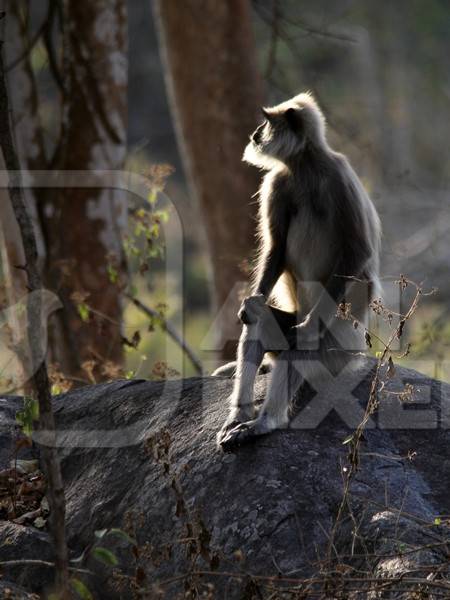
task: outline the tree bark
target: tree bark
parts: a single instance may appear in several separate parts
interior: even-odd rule
[[[206,229],[212,266],[215,297],[218,308],[223,307],[235,284],[248,279],[241,263],[250,259],[254,248],[254,232],[256,208],[252,198],[258,187],[257,172],[240,162],[249,135],[258,121],[258,109],[262,101],[262,86],[256,65],[254,42],[251,27],[250,5],[247,0],[230,0],[226,2],[187,0],[181,4],[176,0],[155,0],[155,15],[158,25],[161,51],[166,62],[167,84],[180,147],[188,176],[194,192],[198,199]],[[236,339],[238,331],[236,317],[238,298],[228,303],[220,316],[222,343]],[[225,345],[223,352],[225,357],[234,351],[234,343]]]
[[[114,255],[114,261],[120,273],[125,274],[126,266],[121,243],[126,224],[126,198],[123,192],[99,188],[66,188],[52,194],[47,194],[44,202],[40,203],[40,212],[48,254],[46,268],[48,284],[59,294],[64,306],[51,332],[51,345],[54,356],[65,375],[86,378],[81,366],[85,360],[94,360],[99,364],[105,360],[120,364],[123,359],[120,327],[122,316],[122,306],[117,286],[110,281],[107,270],[108,256]],[[68,0],[65,5],[64,22],[64,90],[61,141],[56,153],[55,167],[64,171],[122,170],[126,151],[127,71],[127,20],[125,0]],[[86,322],[81,319],[73,298],[75,292],[87,294],[86,303],[97,312]],[[97,380],[103,378],[99,367],[93,371]]]

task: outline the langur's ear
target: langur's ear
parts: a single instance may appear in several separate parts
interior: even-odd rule
[[[292,130],[297,133],[300,133],[302,129],[302,125],[301,116],[298,111],[293,108],[288,108],[284,113],[284,117],[287,123]]]
[[[261,112],[264,118],[268,121],[270,121],[271,120],[273,115],[265,108],[263,107],[261,107]]]

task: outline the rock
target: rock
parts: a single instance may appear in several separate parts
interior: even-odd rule
[[[378,412],[370,418],[360,449],[360,468],[351,482],[347,502],[343,502],[343,483],[348,465],[349,443],[343,444],[361,420],[375,364],[370,361],[364,373],[338,378],[297,404],[296,429],[275,432],[228,455],[216,448],[215,435],[225,418],[231,381],[223,378],[196,378],[172,382],[122,381],[85,387],[54,399],[66,492],[68,537],[72,558],[84,554],[85,561],[77,564],[96,573],[91,576],[78,575],[98,598],[131,598],[131,586],[154,590],[161,587],[164,598],[177,598],[185,586],[214,586],[211,599],[268,598],[267,585],[298,587],[301,578],[323,578],[327,564],[334,569],[330,585],[345,589],[344,598],[412,598],[412,590],[427,582],[430,565],[440,565],[443,569],[432,592],[450,589],[447,566],[449,529],[442,515],[450,514],[450,443],[450,386],[427,378],[414,371],[398,368],[396,376],[388,382],[389,390],[399,392],[410,382],[417,391],[405,403],[398,394],[381,397]],[[41,569],[39,577],[28,575],[19,580],[31,591],[51,580],[48,569]],[[259,376],[256,393],[262,398],[268,377]],[[356,595],[347,581],[353,577],[362,591]],[[120,528],[136,539],[136,547],[123,533],[109,529]],[[99,559],[120,561],[116,568],[101,563]],[[16,572],[5,571],[8,578],[19,583]],[[359,581],[362,572],[368,573],[372,583]],[[386,587],[382,593],[372,591],[378,582]],[[103,551],[92,551],[99,546],[113,552],[113,557]],[[389,577],[393,583],[392,591],[385,585]],[[191,572],[204,571],[202,578]],[[5,443],[5,427],[0,440]],[[268,577],[282,578],[269,582]]]
[[[33,527],[21,525],[6,521],[0,521],[0,568],[2,573],[7,575],[7,579],[18,585],[34,592],[42,591],[51,580],[52,574],[52,568],[41,564],[29,564],[25,561],[35,560],[49,562],[53,562],[53,553],[48,533],[39,530]],[[19,564],[12,566],[1,566],[4,561],[18,561]]]
[[[4,580],[0,580],[0,593],[2,599],[15,600],[39,600],[39,596],[36,594],[32,594],[21,588],[13,583]]]

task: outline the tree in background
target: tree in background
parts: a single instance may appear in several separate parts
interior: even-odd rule
[[[65,530],[65,498],[60,465],[55,442],[55,423],[52,405],[50,386],[44,355],[43,338],[41,331],[42,298],[43,292],[41,279],[37,264],[38,250],[32,220],[28,214],[23,195],[21,177],[21,167],[14,147],[12,131],[10,124],[10,114],[3,56],[3,39],[0,43],[0,144],[2,160],[8,172],[8,194],[12,209],[19,230],[24,260],[23,269],[26,273],[28,296],[25,310],[27,314],[26,343],[28,350],[28,362],[31,367],[31,380],[34,395],[38,402],[38,414],[39,428],[45,440],[41,448],[42,462],[46,477],[48,506],[51,512],[50,521],[50,530],[53,542],[55,574],[55,595],[62,600],[69,600],[72,596],[69,589],[69,580],[68,553]]]
[[[5,0],[1,5],[6,14],[3,25],[4,31],[6,61],[9,66],[8,73],[8,86],[16,145],[22,167],[29,169],[46,169],[45,149],[42,125],[39,120],[37,89],[29,53],[27,52],[29,23],[22,4],[13,0]],[[13,306],[26,292],[26,273],[16,267],[25,263],[21,237],[8,195],[6,190],[0,190],[0,206],[3,265],[8,283],[6,290],[9,304]],[[28,211],[33,218],[35,233],[38,241],[39,253],[43,255],[42,237],[36,213],[35,198],[29,190],[24,190]]]
[[[117,288],[111,283],[107,270],[107,256],[112,254],[116,265],[124,266],[121,241],[126,222],[126,201],[123,192],[103,189],[64,189],[47,198],[41,207],[44,236],[48,250],[46,271],[53,287],[57,287],[64,306],[53,332],[57,358],[64,372],[76,373],[85,360],[107,360],[120,363],[122,359],[122,347],[117,323],[121,321],[121,306]],[[127,38],[126,0],[68,0],[64,17],[64,86],[61,136],[56,159],[56,168],[67,171],[88,170],[120,170],[123,166],[126,150]],[[86,316],[75,309],[85,300],[99,313],[108,318],[92,318],[86,323]]]
[[[216,303],[219,308],[223,306],[236,283],[247,279],[243,262],[251,257],[254,246],[254,237],[256,204],[250,200],[257,190],[258,180],[257,173],[241,162],[243,150],[258,119],[257,110],[262,101],[262,88],[256,64],[249,0],[231,0],[226,2],[187,0],[181,4],[178,0],[157,0],[155,4],[155,15],[158,25],[161,50],[166,63],[166,73],[172,111],[187,173],[200,205],[208,238]],[[228,302],[220,315],[223,342],[236,339],[236,317],[238,298]],[[234,351],[233,343],[224,347],[225,357]]]
[[[30,3],[7,0],[6,11],[8,38],[6,46],[15,127],[21,161],[28,169],[47,168],[71,171],[120,170],[123,166],[126,150],[127,62],[127,17],[125,0],[68,0],[63,9],[59,3],[50,0],[48,11],[34,39],[30,41],[29,20]],[[42,234],[43,274],[47,287],[56,292],[62,301],[63,307],[52,320],[50,334],[51,358],[57,362],[65,375],[74,378],[86,378],[82,365],[89,361],[98,380],[103,375],[92,361],[108,361],[114,364],[123,362],[120,329],[122,307],[118,292],[108,273],[108,259],[114,262],[114,270],[124,273],[125,267],[121,241],[126,222],[126,200],[123,193],[99,187],[95,189],[66,188],[58,190],[39,190],[36,194],[35,226]],[[60,92],[61,116],[57,143],[45,148],[37,107],[37,90],[29,50],[40,35],[47,53],[50,70]],[[63,68],[58,62],[58,50],[55,46],[59,30],[63,37]],[[88,303],[96,313],[81,310]]]

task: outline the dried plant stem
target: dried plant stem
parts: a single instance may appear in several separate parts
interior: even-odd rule
[[[363,434],[370,417],[375,411],[378,405],[378,392],[384,387],[385,383],[382,379],[381,370],[387,360],[392,354],[392,346],[395,340],[402,337],[404,327],[406,323],[412,316],[415,312],[422,296],[434,293],[434,289],[429,293],[424,294],[421,286],[401,276],[399,283],[402,289],[408,285],[415,287],[415,294],[408,311],[404,314],[399,314],[399,322],[396,328],[392,332],[388,340],[384,343],[378,336],[374,336],[383,343],[383,350],[378,358],[374,376],[372,380],[367,405],[362,419],[355,431],[350,442],[350,450],[348,455],[349,465],[346,469],[342,469],[344,480],[343,495],[331,533],[328,548],[327,557],[330,562],[334,546],[334,540],[346,508],[349,507],[349,497],[350,487],[353,477],[358,470],[359,466],[360,452],[360,446]],[[355,319],[351,314],[350,319]],[[370,336],[375,335],[370,332]]]
[[[265,575],[250,575],[243,572],[200,570],[179,575],[157,582],[160,587],[169,585],[193,576],[197,576],[203,577],[207,576],[216,578],[223,577],[238,579],[249,577],[253,580],[263,582],[270,584],[288,584],[297,586],[308,585],[323,585],[326,584],[324,577],[299,578]],[[373,590],[384,588],[389,588],[396,584],[425,584],[429,587],[450,591],[450,584],[445,581],[434,581],[419,577],[401,575],[396,577],[353,577],[339,576],[339,583],[358,584],[374,584]],[[319,589],[316,593],[323,593]],[[355,587],[356,590],[360,590],[360,587]]]
[[[14,147],[9,115],[9,106],[3,57],[0,46],[0,142],[6,167],[9,172],[9,193],[13,209],[18,223],[23,245],[26,263],[25,268],[28,279],[29,298],[28,305],[28,322],[27,333],[31,359],[30,363],[33,370],[32,383],[39,402],[39,427],[51,436],[55,436],[55,424],[52,408],[50,388],[45,360],[40,359],[43,355],[41,345],[41,304],[38,293],[42,288],[41,280],[37,264],[37,247],[32,222],[25,206],[21,184],[19,159]],[[42,459],[48,486],[48,499],[50,510],[50,521],[55,553],[55,582],[60,598],[70,598],[68,567],[68,555],[65,532],[65,498],[60,466],[56,448],[50,442],[50,446],[42,446]]]

